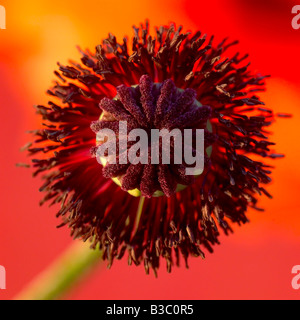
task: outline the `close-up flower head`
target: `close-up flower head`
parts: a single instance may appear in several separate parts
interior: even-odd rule
[[[207,1],[191,0],[91,0],[87,3],[77,0],[27,0],[3,0],[0,4],[0,109],[1,122],[0,146],[0,300],[100,300],[99,317],[123,315],[138,318],[166,315],[199,318],[201,310],[196,300],[300,299],[300,220],[298,198],[300,145],[298,141],[300,95],[299,64],[300,5],[293,0],[252,1],[224,0]],[[150,300],[152,305],[136,300]]]
[[[80,62],[70,61],[68,67],[60,64],[55,85],[47,91],[50,98],[48,105],[37,105],[43,128],[34,132],[34,142],[28,146],[36,175],[41,174],[46,183],[39,189],[46,193],[43,202],[59,203],[61,207],[57,215],[62,221],[61,226],[67,225],[71,230],[72,237],[92,242],[92,247],[101,249],[110,267],[115,259],[121,259],[127,251],[128,264],[144,265],[146,272],[153,268],[155,275],[164,258],[169,272],[182,258],[187,267],[189,256],[205,258],[203,247],[212,252],[221,230],[228,234],[231,230],[230,224],[242,224],[248,221],[246,214],[248,207],[260,210],[257,204],[258,198],[261,194],[271,197],[264,185],[270,182],[270,168],[263,159],[280,157],[273,150],[274,143],[270,141],[268,127],[273,123],[273,111],[259,99],[259,92],[263,90],[265,76],[251,72],[247,56],[228,52],[238,42],[225,39],[220,43],[214,43],[213,38],[199,31],[185,32],[182,26],[177,27],[173,24],[155,27],[152,33],[148,21],[139,27],[134,27],[134,37],[125,37],[121,43],[112,34],[93,50],[80,50],[82,57]],[[158,144],[158,162],[154,165],[147,156],[147,163],[130,163],[121,159],[124,154],[120,146],[125,134],[119,131],[119,121],[126,121],[128,132],[135,129],[153,130],[193,129],[189,148],[196,149],[195,129],[203,129],[206,152],[204,156],[204,171],[197,175],[186,175],[187,164],[176,164],[174,160],[165,165],[162,160],[163,147]],[[103,129],[112,130],[118,138],[115,163],[97,161],[97,133]],[[134,144],[125,141],[125,151]],[[175,147],[171,140],[170,151]]]

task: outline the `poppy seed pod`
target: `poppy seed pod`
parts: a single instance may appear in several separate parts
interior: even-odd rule
[[[209,120],[212,109],[208,106],[202,106],[195,98],[197,93],[192,89],[177,89],[171,79],[167,80],[162,84],[154,84],[149,75],[143,75],[140,79],[139,85],[132,87],[121,86],[117,87],[118,97],[112,100],[105,98],[101,100],[100,107],[103,111],[100,120],[92,123],[91,128],[97,133],[104,129],[113,130],[118,138],[118,148],[114,149],[114,164],[110,164],[107,160],[99,160],[104,165],[103,176],[107,178],[114,178],[116,183],[132,195],[149,197],[166,195],[170,196],[194,182],[194,176],[186,174],[187,164],[182,162],[183,151],[188,150],[183,148],[188,145],[191,150],[200,143],[195,140],[196,130],[200,128],[206,129],[205,140],[207,148],[212,144],[214,137],[206,128],[210,125]],[[144,166],[141,159],[137,161],[129,161],[127,150],[121,150],[121,143],[125,144],[123,149],[127,149],[131,144],[126,141],[128,137],[128,130],[136,130],[143,130],[146,136],[145,146],[141,145],[142,148],[137,148],[141,157],[141,151],[145,156]],[[162,140],[166,144],[163,148],[160,140],[148,142],[148,137],[153,137],[153,130],[165,130]],[[187,128],[190,128],[190,136],[183,140],[182,136]],[[208,156],[211,150],[208,149],[207,155],[203,154],[203,158],[208,165]],[[123,131],[120,125],[120,120],[127,125]],[[182,157],[176,162],[175,156],[176,152]],[[176,129],[174,140],[171,140],[170,133],[174,133]],[[97,147],[91,151],[97,156]],[[158,149],[152,150],[155,143]],[[157,160],[153,159],[156,154]],[[170,155],[167,159],[166,154]]]

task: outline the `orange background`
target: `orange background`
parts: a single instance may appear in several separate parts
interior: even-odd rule
[[[11,299],[71,244],[68,228],[56,230],[55,208],[39,207],[41,180],[31,178],[31,170],[15,167],[15,163],[27,161],[25,155],[19,152],[19,148],[31,139],[25,130],[37,128],[39,118],[35,116],[33,105],[47,103],[45,92],[54,78],[53,72],[57,61],[66,63],[69,58],[80,59],[75,45],[93,49],[110,31],[120,39],[125,35],[132,35],[131,26],[150,19],[151,27],[173,21],[184,26],[184,30],[200,30],[209,35],[215,33],[217,41],[228,36],[233,40],[240,39],[239,52],[250,54],[252,70],[273,76],[267,83],[267,91],[260,95],[267,106],[278,112],[294,113],[292,119],[278,119],[271,129],[274,133],[272,140],[277,143],[276,151],[286,154],[286,159],[274,161],[273,183],[267,188],[274,196],[273,200],[262,198],[258,205],[265,208],[265,212],[249,211],[250,224],[240,227],[234,226],[234,235],[221,237],[221,245],[216,247],[214,254],[207,254],[206,262],[199,259],[190,259],[190,269],[174,268],[170,276],[162,267],[158,279],[144,274],[143,267],[128,267],[125,260],[115,263],[112,270],[106,270],[104,264],[68,295],[68,299],[300,299],[300,292],[291,288],[291,270],[294,265],[300,265],[300,216],[299,211],[300,151],[299,134],[300,120],[299,67],[300,30],[293,30],[291,26],[293,1],[281,0],[253,1],[229,0],[192,1],[186,0],[131,0],[127,1],[111,0],[64,1],[52,0],[10,0],[1,2],[7,13],[7,30],[0,30],[0,248],[0,265],[5,266],[7,273],[7,290],[0,290],[0,299]]]

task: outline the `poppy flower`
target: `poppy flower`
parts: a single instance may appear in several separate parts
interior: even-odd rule
[[[205,257],[203,250],[213,251],[213,245],[219,242],[220,229],[227,234],[232,231],[230,225],[247,223],[246,211],[249,207],[261,210],[257,205],[258,197],[262,194],[271,197],[263,186],[270,182],[270,166],[261,161],[262,158],[276,158],[282,156],[272,152],[267,127],[273,122],[273,114],[256,95],[264,89],[264,76],[250,72],[246,56],[227,54],[237,42],[230,42],[226,39],[216,45],[199,31],[182,33],[182,26],[176,28],[174,24],[157,28],[154,36],[150,34],[148,22],[138,28],[134,26],[134,36],[130,41],[125,37],[120,44],[111,33],[94,52],[79,49],[82,55],[81,62],[70,61],[69,67],[59,64],[59,71],[54,71],[58,79],[48,93],[52,97],[47,106],[37,106],[37,112],[42,117],[43,129],[34,131],[35,141],[26,148],[33,158],[34,175],[41,174],[46,183],[39,189],[46,193],[42,203],[60,204],[61,208],[57,214],[62,220],[61,226],[69,226],[72,237],[92,242],[92,248],[99,246],[110,267],[115,259],[121,259],[128,250],[128,264],[143,264],[148,274],[151,267],[156,275],[162,257],[166,259],[168,272],[183,257],[187,266],[188,256]],[[186,164],[121,164],[99,163],[95,157],[99,144],[95,135],[102,129],[112,129],[120,137],[117,125],[120,120],[126,120],[130,128],[159,129],[203,129],[205,133],[205,152],[204,171],[200,174],[190,176],[185,174]],[[116,156],[120,158],[117,147]],[[195,142],[194,134],[191,145]]]

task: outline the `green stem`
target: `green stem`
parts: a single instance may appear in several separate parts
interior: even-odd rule
[[[62,255],[35,279],[23,290],[13,300],[56,300],[61,299],[85,277],[101,260],[101,252],[98,250],[91,250],[88,245],[81,242],[74,242]],[[140,197],[135,223],[134,234],[138,229],[145,201],[145,197]]]
[[[98,250],[93,250],[89,248],[89,245],[76,241],[67,251],[62,254],[62,256],[43,272],[13,300],[56,300],[60,299],[74,287],[101,261],[101,252]]]
[[[141,196],[140,199],[137,212],[136,216],[134,232],[132,233],[135,234],[138,229],[141,217],[143,210],[145,199],[145,197],[143,196]]]

